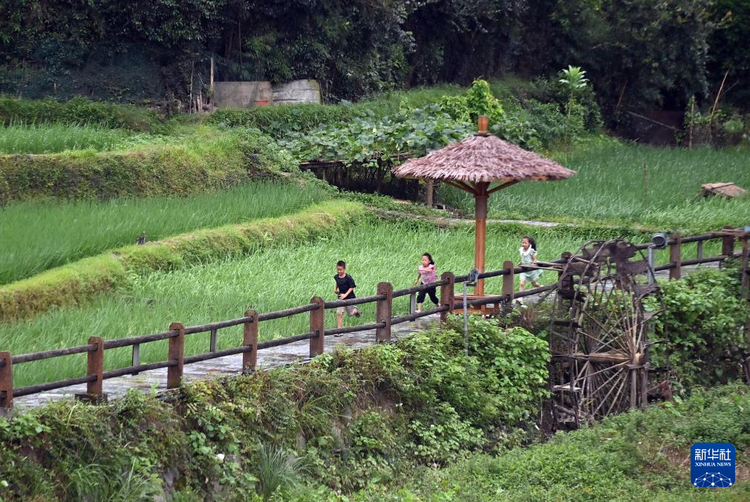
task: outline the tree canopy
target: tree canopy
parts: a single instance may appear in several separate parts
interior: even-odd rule
[[[561,68],[573,65],[584,68],[606,109],[624,105],[632,109],[683,108],[693,94],[702,99],[714,94],[725,72],[732,76],[727,98],[743,105],[750,84],[750,58],[742,43],[750,34],[750,8],[744,0],[180,0],[95,0],[81,1],[7,0],[0,5],[0,91],[30,97],[53,95],[62,99],[79,94],[118,101],[184,100],[190,84],[205,84],[209,58],[216,59],[218,79],[284,81],[297,78],[317,78],[328,99],[354,99],[376,91],[440,82],[468,83],[479,77],[491,77],[511,72],[530,77],[554,78]]]

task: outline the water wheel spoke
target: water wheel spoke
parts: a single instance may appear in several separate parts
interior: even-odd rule
[[[600,342],[601,346],[596,348],[603,348],[605,345],[609,347],[613,350],[618,350],[618,348],[614,347],[611,343],[607,341],[606,342],[603,336],[602,338],[596,338]],[[611,337],[611,340],[618,343],[620,349],[626,351],[627,347],[623,346],[619,337]],[[585,315],[589,318],[595,323],[599,323],[598,319],[592,316],[590,313],[586,312]],[[603,334],[607,335],[613,333],[616,328],[618,327],[614,326],[608,330]]]
[[[588,375],[589,376],[594,376],[598,375],[607,371],[611,371],[626,365],[630,363],[628,362],[623,362],[612,365],[604,367],[605,368],[600,369],[595,372]]]
[[[593,411],[590,415],[594,416],[606,405],[610,396],[617,388],[617,384],[616,382],[610,386],[609,389],[605,395],[601,400],[598,405]],[[625,378],[620,378],[622,382],[619,389],[617,391],[608,410],[604,415],[605,416],[609,415],[614,405],[618,396],[622,391],[623,386],[627,379]],[[614,378],[619,377],[624,373],[627,378],[627,373],[625,373],[625,368],[621,368],[614,376],[607,380],[607,382],[601,387],[604,387],[610,383]]]

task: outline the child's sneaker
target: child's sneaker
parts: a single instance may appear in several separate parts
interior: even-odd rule
[[[358,318],[359,318],[361,314],[360,314],[359,310],[356,310],[354,314],[355,317]]]

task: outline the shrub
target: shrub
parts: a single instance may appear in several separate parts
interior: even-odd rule
[[[168,401],[144,397],[136,390],[107,407],[60,403],[9,419],[0,418],[0,498],[40,499],[69,498],[112,499],[130,490],[135,498],[151,498],[179,489],[202,499],[257,500],[256,493],[272,500],[284,498],[299,480],[315,481],[346,492],[364,487],[371,481],[378,484],[414,465],[449,461],[484,445],[494,430],[510,430],[518,417],[504,413],[479,418],[469,407],[457,404],[461,387],[470,387],[478,400],[500,401],[511,389],[496,382],[498,377],[522,384],[525,360],[538,372],[547,368],[539,353],[544,342],[521,330],[501,331],[491,321],[472,320],[472,355],[465,357],[461,335],[453,330],[432,329],[391,345],[380,345],[357,351],[343,349],[318,357],[309,364],[228,378],[202,380],[186,385]],[[529,395],[522,407],[532,406],[544,386],[531,379],[526,382]],[[501,359],[509,360],[487,369],[484,363]],[[442,393],[441,388],[450,385],[452,390]]]
[[[741,298],[739,278],[732,270],[706,270],[693,273],[678,281],[672,281],[662,284],[665,311],[657,316],[657,337],[665,341],[652,347],[653,364],[657,366],[668,365],[682,390],[702,385],[709,386],[728,382],[740,377],[742,373],[742,364],[748,353],[748,342],[745,328],[750,319],[750,306]]]
[[[208,120],[212,124],[230,127],[256,128],[275,138],[285,137],[288,133],[301,133],[324,126],[350,122],[358,118],[380,118],[397,113],[403,108],[418,108],[438,103],[447,94],[456,94],[460,88],[452,86],[442,86],[434,88],[417,89],[406,92],[389,92],[378,95],[372,99],[356,103],[343,102],[335,105],[305,104],[254,107],[246,109],[219,109]]]
[[[134,106],[92,101],[82,97],[78,97],[66,102],[58,102],[53,99],[31,100],[0,96],[0,124],[7,125],[20,123],[25,124],[58,123],[84,125],[97,125],[103,127],[128,129],[136,131],[151,132],[165,132],[168,128],[155,112]]]
[[[121,196],[144,196],[186,194],[205,190],[226,188],[274,171],[295,169],[293,161],[276,147],[271,140],[251,130],[213,137],[193,138],[180,144],[170,143],[145,146],[137,150],[105,152],[82,151],[43,155],[0,155],[0,205],[16,200],[49,197],[69,199],[109,199]]]

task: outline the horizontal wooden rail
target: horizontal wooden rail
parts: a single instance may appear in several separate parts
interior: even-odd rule
[[[241,347],[236,347],[213,352],[206,353],[189,356],[184,357],[184,363],[187,364],[209,360],[253,351],[253,346],[239,346]]]
[[[97,349],[97,345],[90,344],[80,346],[26,354],[12,357],[12,362],[14,365],[28,362],[37,361],[82,353],[86,353]]]
[[[12,406],[12,398],[86,383],[88,396],[101,397],[103,380],[164,368],[168,368],[168,388],[181,385],[184,365],[243,353],[243,370],[254,370],[259,350],[310,340],[310,358],[324,351],[324,337],[362,331],[375,331],[377,342],[390,342],[391,326],[439,313],[444,321],[448,313],[463,306],[463,298],[455,295],[454,286],[468,280],[468,275],[458,276],[446,271],[439,281],[394,291],[390,283],[379,283],[376,295],[351,299],[326,302],[316,296],[306,305],[263,314],[249,309],[244,317],[189,327],[174,322],[166,332],[104,341],[98,337],[90,337],[90,344],[73,347],[12,356],[7,352],[0,352],[0,408]],[[728,258],[742,258],[746,268],[748,234],[735,229],[726,228],[722,231],[686,237],[675,234],[667,240],[671,262],[655,267],[655,271],[670,270],[670,278],[679,278],[682,267],[723,261]],[[12,381],[12,365],[49,359],[83,353],[88,354],[88,375],[81,377],[15,388]],[[468,300],[465,305],[474,307],[497,303],[507,303],[514,299],[535,295],[554,290],[557,284],[513,292],[513,275],[526,271],[526,267],[514,267],[513,262],[504,262],[504,268],[479,274],[480,279],[503,276],[503,294]],[[377,303],[376,322],[367,324],[325,330],[324,310],[369,303]],[[284,318],[309,312],[311,330],[306,333],[258,343],[259,323]],[[392,313],[392,299],[410,295],[439,287],[441,297],[440,306],[433,309],[394,317]],[[166,361],[140,364],[140,344],[169,339],[169,356]],[[105,350],[133,346],[132,366],[103,372]],[[218,329],[244,325],[244,337],[242,346],[217,351]],[[210,333],[210,352],[188,356],[184,356],[184,336],[205,332]],[[722,239],[722,255],[711,257],[703,257],[703,242]],[[682,244],[697,242],[697,259],[682,260]],[[565,259],[539,264],[542,269],[566,263]],[[735,252],[735,243],[738,238],[742,243],[742,252]],[[649,243],[636,246],[641,250],[649,249]],[[750,270],[746,270],[745,275],[750,275]]]
[[[358,325],[347,327],[337,328],[324,331],[325,336],[329,336],[333,335],[349,333],[361,331],[373,330],[379,328],[384,327],[386,323],[383,322],[379,323],[374,323],[362,325]]]
[[[384,295],[374,295],[374,296],[354,298],[352,299],[331,301],[329,302],[325,302],[325,308],[327,309],[357,305],[376,302],[386,299]]]
[[[13,397],[20,397],[56,389],[90,382],[96,380],[96,376],[88,375],[87,376],[76,378],[40,384],[22,387],[14,388],[13,393]]]
[[[104,350],[124,347],[139,344],[163,340],[177,335],[176,331],[170,331],[166,332],[149,335],[109,340],[104,342]]]
[[[258,350],[263,349],[275,347],[289,344],[294,343],[300,341],[309,340],[317,337],[318,336],[317,332],[309,332],[304,334],[296,335],[280,339],[266,341],[258,343]]]
[[[319,306],[316,304],[309,304],[300,307],[292,308],[274,312],[262,314],[258,314],[258,322],[277,319],[308,312],[314,311],[319,309]]]
[[[145,371],[167,368],[177,365],[177,361],[163,361],[161,362],[157,362],[127,367],[109,371],[103,373],[103,379],[105,380],[131,374],[139,373]]]
[[[424,284],[401,290],[394,290],[392,294],[392,298],[395,298],[405,296],[435,288],[444,286],[449,282],[441,280],[442,281],[431,282],[433,283]]]
[[[442,306],[429,310],[392,318],[391,325],[401,324],[402,323],[412,321],[424,317],[438,313],[450,311],[452,307],[445,305],[447,306]]]

